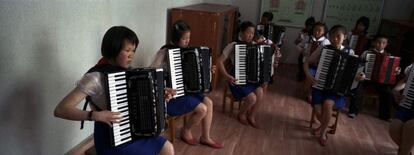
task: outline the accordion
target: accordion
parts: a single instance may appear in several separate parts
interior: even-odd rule
[[[167,80],[167,86],[177,91],[177,94],[173,97],[179,97],[183,96],[188,93],[202,93],[210,91],[211,83],[211,66],[212,62],[211,57],[211,50],[207,47],[199,47],[195,48],[177,48],[168,50],[168,65],[170,70],[170,74]]]
[[[305,44],[305,53],[308,53],[306,54],[311,55],[317,48],[320,44],[322,42],[314,41],[310,41],[310,42]]]
[[[414,67],[412,67],[408,76],[408,77],[403,93],[403,98],[399,104],[400,106],[405,108],[407,109],[411,109],[414,115],[413,102],[414,104],[414,73],[413,69]]]
[[[351,89],[351,87],[355,81],[355,76],[358,70],[359,66],[359,58],[355,55],[351,55],[347,52],[342,51],[335,49],[331,46],[327,46],[322,49],[321,57],[316,72],[315,79],[319,82],[311,87],[321,90],[332,92],[342,96],[348,93]]]
[[[258,36],[263,36],[268,39],[272,40],[278,47],[280,47],[282,46],[284,35],[285,37],[286,28],[283,26],[275,25],[273,24],[261,25],[260,24],[256,26],[257,32],[256,30]]]
[[[395,84],[396,80],[396,76],[395,76],[400,63],[400,57],[391,56],[384,54],[377,53],[379,54],[377,54],[369,52],[371,53],[367,53],[366,59],[365,70],[367,78],[374,82],[376,82],[386,84]]]
[[[113,124],[110,130],[112,146],[117,146],[140,138],[157,136],[165,129],[166,107],[164,99],[164,77],[162,69],[144,68],[130,70],[110,73],[106,74],[105,77],[107,93],[107,101],[110,112],[120,112],[122,117],[119,123],[113,123]]]
[[[351,37],[349,41],[349,45],[353,50],[354,48],[354,50],[357,55],[361,55],[363,51],[365,51],[367,49],[368,43],[368,37],[361,35],[353,35],[355,34],[351,35]]]
[[[234,71],[236,80],[236,85],[246,85],[247,82],[254,83],[265,83],[270,81],[272,77],[273,73],[273,64],[274,58],[273,51],[270,45],[257,45],[235,44],[235,51],[234,58],[235,64]]]

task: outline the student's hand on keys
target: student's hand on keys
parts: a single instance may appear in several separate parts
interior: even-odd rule
[[[227,78],[228,82],[232,85],[236,85],[235,84],[237,80],[238,79],[236,79],[232,76],[228,76]]]
[[[105,110],[106,111],[94,111],[92,115],[92,120],[102,122],[108,124],[110,126],[112,126],[112,123],[119,123],[121,118],[123,118],[119,115],[122,113],[118,112],[113,112]]]
[[[369,80],[367,79],[365,74],[361,72],[360,74],[359,72],[356,78],[357,81]]]
[[[394,97],[395,103],[399,104],[398,103],[404,98],[398,91],[393,90],[392,92]]]
[[[282,56],[281,52],[279,47],[276,46],[274,52],[276,58],[281,58]]]
[[[217,69],[216,65],[212,65],[211,69],[211,73],[214,74],[215,74],[215,73]]]
[[[282,56],[281,51],[280,53],[280,48],[278,47],[276,47],[274,53],[275,55],[273,67],[278,67],[279,65],[280,59]]]
[[[169,100],[173,98],[174,95],[176,95],[176,90],[171,88],[164,88],[165,101],[168,102],[169,102]]]
[[[307,76],[307,80],[308,80],[313,84],[311,85],[315,85],[319,82],[312,76]]]
[[[395,76],[399,75],[401,72],[401,68],[399,67],[396,68]]]

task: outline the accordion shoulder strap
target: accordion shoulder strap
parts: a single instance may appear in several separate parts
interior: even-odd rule
[[[88,104],[92,107],[97,111],[102,111],[102,109],[97,106],[91,99],[90,96],[87,96],[84,103],[83,110],[85,111],[88,105]],[[82,130],[84,126],[84,120],[81,121],[81,125],[80,129]]]

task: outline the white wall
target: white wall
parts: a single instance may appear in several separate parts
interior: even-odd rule
[[[92,133],[93,125],[89,121],[83,131],[78,130],[81,123],[77,122],[64,120],[53,117],[53,110],[56,105],[74,86],[75,81],[79,79],[86,70],[96,63],[100,56],[100,45],[104,32],[114,25],[125,25],[137,33],[140,42],[134,65],[139,66],[148,65],[154,54],[165,42],[167,15],[167,9],[176,6],[182,6],[202,2],[202,0],[110,0],[44,0],[40,1],[34,0],[0,0],[0,116],[0,154],[12,154],[55,155],[64,153]]]

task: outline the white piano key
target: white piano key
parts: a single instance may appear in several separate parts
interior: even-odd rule
[[[115,142],[115,146],[118,146],[128,142],[132,140],[131,138],[127,138],[129,139],[125,139],[124,141]]]
[[[127,133],[127,134],[114,137],[114,141],[117,142],[124,141],[122,139],[131,137],[131,133]]]

